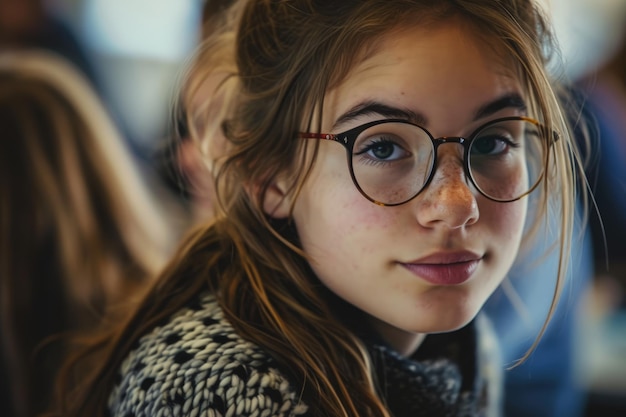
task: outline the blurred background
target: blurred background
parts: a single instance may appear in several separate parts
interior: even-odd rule
[[[594,278],[585,296],[584,313],[581,317],[577,358],[576,381],[588,395],[585,415],[626,416],[626,303],[625,298],[626,266],[626,201],[626,0],[543,0],[553,17],[558,40],[562,49],[562,64],[553,67],[556,76],[569,80],[578,87],[590,112],[596,116],[593,128],[603,133],[600,143],[591,150],[590,186],[597,194],[597,206],[602,215],[604,234],[597,214],[591,209],[589,229],[593,239]],[[34,20],[30,18],[36,0],[0,0],[0,33],[11,28],[34,32],[45,26],[38,35],[39,46],[56,50],[73,61],[90,79],[126,139],[131,150],[149,173],[153,168],[154,156],[172,133],[172,104],[181,70],[199,41],[203,0],[43,0],[46,19]]]
[[[155,148],[159,139],[166,133],[170,119],[170,106],[181,67],[198,42],[200,31],[202,0],[44,0],[49,10],[65,22],[77,36],[90,60],[102,94],[111,111],[126,133],[133,148],[143,155],[149,155]]]

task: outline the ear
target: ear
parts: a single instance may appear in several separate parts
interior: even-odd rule
[[[202,156],[199,150],[195,144],[191,139],[185,139],[180,142],[177,149],[178,155],[178,163],[181,170],[186,177],[192,182],[194,182],[200,174],[202,167]]]
[[[288,183],[282,176],[274,179],[267,189],[263,201],[263,209],[266,214],[276,219],[286,218],[290,215],[292,202],[292,193],[288,192]]]

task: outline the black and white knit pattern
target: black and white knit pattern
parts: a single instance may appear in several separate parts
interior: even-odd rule
[[[118,382],[108,401],[111,417],[163,417],[272,416],[300,416],[306,413],[308,407],[299,401],[297,393],[273,363],[272,359],[257,346],[240,338],[223,316],[222,311],[211,296],[206,296],[195,306],[182,310],[163,326],[156,327],[152,332],[141,338],[138,346],[123,362]]]
[[[309,416],[308,408],[299,398],[300,389],[293,387],[271,357],[258,346],[241,338],[226,319],[213,296],[205,295],[139,340],[138,345],[123,362],[117,383],[109,399],[110,417],[204,417],[235,416],[268,417]],[[476,339],[479,320],[462,330],[446,336],[429,336],[414,358],[404,358],[387,346],[376,343],[367,343],[374,366],[380,394],[394,417],[490,417],[499,415],[498,395],[493,392],[500,382],[485,365],[493,360],[492,349],[486,349]]]

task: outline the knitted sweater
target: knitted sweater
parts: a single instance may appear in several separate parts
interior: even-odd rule
[[[111,417],[280,416],[310,416],[307,405],[300,400],[300,389],[292,384],[271,357],[260,347],[240,337],[226,319],[213,296],[204,294],[198,301],[174,314],[168,321],[144,336],[122,364],[118,381],[108,401]],[[487,385],[486,367],[476,358],[485,357],[476,350],[476,326],[472,324],[458,332],[444,335],[441,341],[431,335],[426,340],[415,358],[405,359],[385,345],[373,342],[368,345],[376,370],[380,393],[394,417],[415,416],[444,417],[497,416],[498,407],[491,397],[494,385]]]

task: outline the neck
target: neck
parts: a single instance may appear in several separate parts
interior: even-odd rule
[[[426,333],[418,333],[410,332],[391,326],[387,323],[383,323],[377,320],[373,320],[372,325],[373,328],[377,333],[387,344],[404,357],[410,357],[415,353],[427,335]]]

